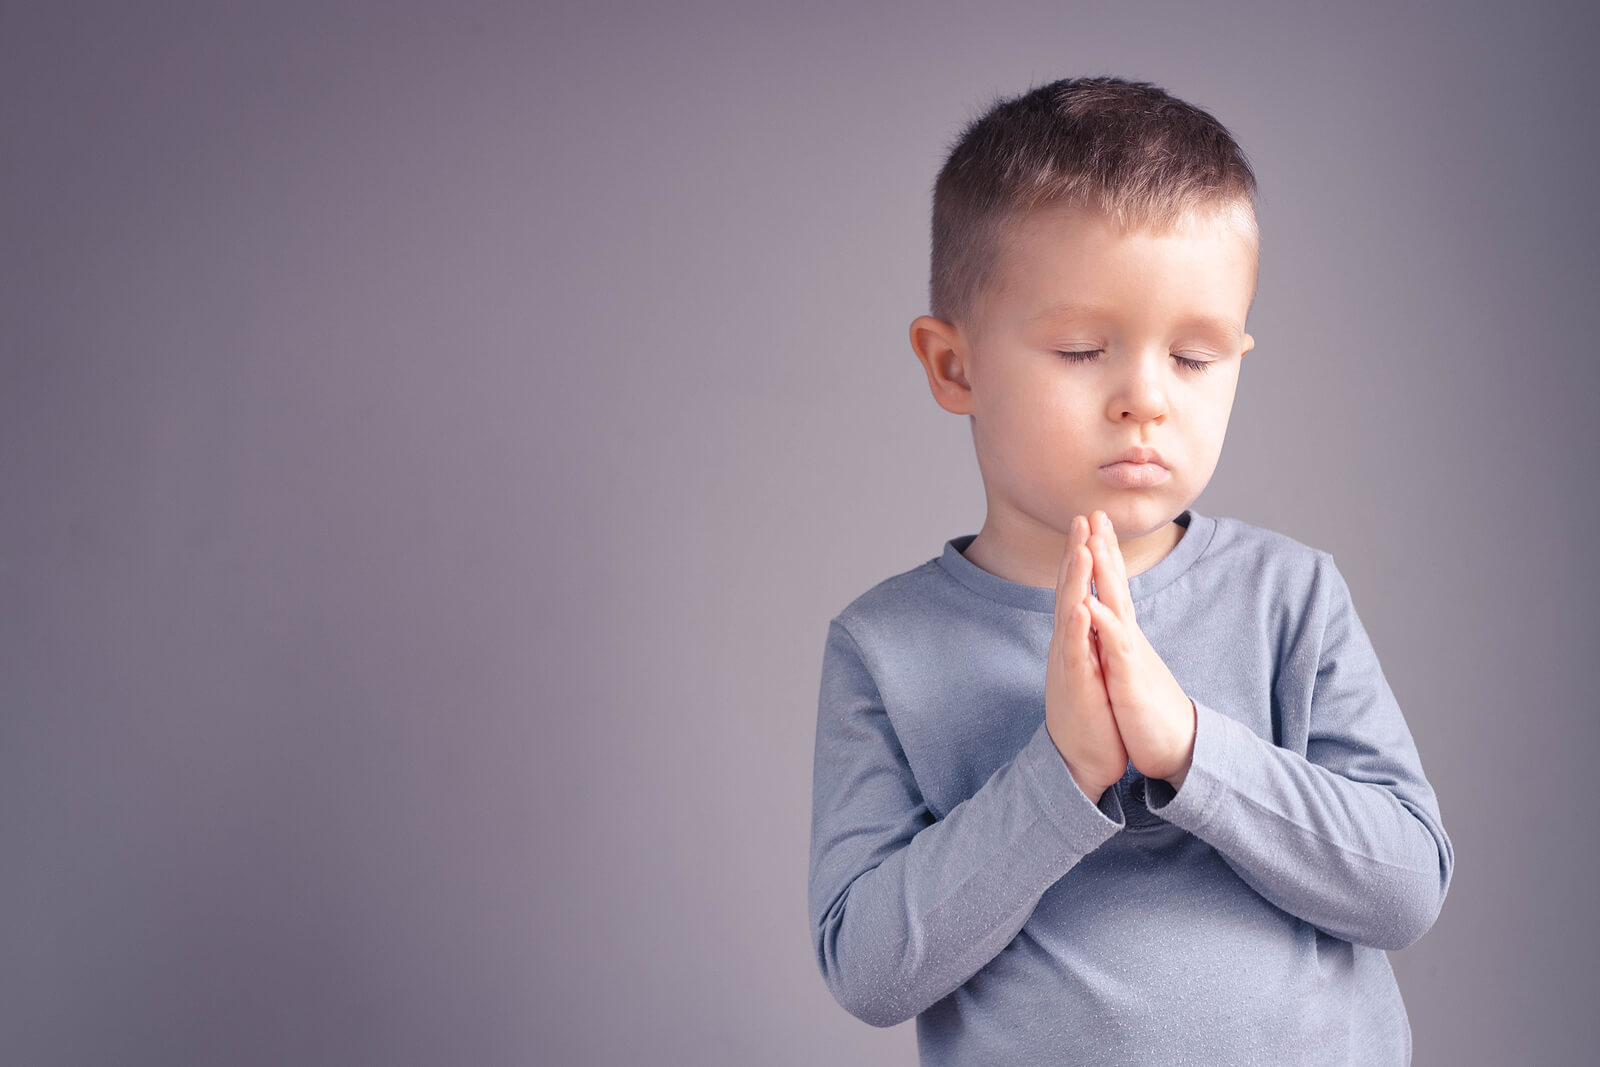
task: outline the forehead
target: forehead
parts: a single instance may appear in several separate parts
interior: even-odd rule
[[[1028,323],[1091,312],[1174,312],[1231,323],[1240,334],[1255,289],[1258,266],[1258,238],[1248,205],[1230,205],[1185,212],[1167,225],[1123,225],[1106,213],[1076,207],[1048,207],[1031,212],[1015,221],[1000,238],[989,311]]]

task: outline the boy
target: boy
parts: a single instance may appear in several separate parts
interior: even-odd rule
[[[1411,1059],[1410,1025],[1385,950],[1409,946],[1435,922],[1451,878],[1454,854],[1411,736],[1331,555],[1280,534],[1191,509],[1218,460],[1243,356],[1254,343],[1243,327],[1256,290],[1255,179],[1238,146],[1216,119],[1147,83],[1085,77],[1059,81],[998,104],[964,131],[934,186],[931,312],[911,322],[911,341],[938,404],[969,419],[988,505],[982,530],[946,542],[942,555],[871,588],[828,624],[816,741],[808,916],[822,974],[842,1006],[877,1027],[915,1018],[922,1064],[1403,1064]]]

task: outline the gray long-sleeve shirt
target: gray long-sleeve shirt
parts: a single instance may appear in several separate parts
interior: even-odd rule
[[[1077,786],[1044,726],[1045,663],[1053,624],[1054,589],[1016,584],[981,569],[961,555],[973,534],[947,541],[942,555],[866,591],[830,621],[824,652],[815,753],[808,915],[820,970],[836,999],[855,1016],[880,1027],[914,1018],[922,1064],[1405,1064],[1411,1059],[1410,1025],[1385,950],[1409,946],[1436,920],[1451,879],[1454,853],[1410,733],[1332,556],[1276,532],[1189,510],[1177,519],[1187,530],[1170,554],[1129,582],[1139,627],[1198,709],[1192,766],[1180,790],[1129,769],[1096,803]]]

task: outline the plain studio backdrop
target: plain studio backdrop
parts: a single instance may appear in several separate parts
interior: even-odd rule
[[[1458,854],[1455,880],[1437,925],[1394,959],[1421,1064],[1571,1064],[1595,1049],[1595,560],[1596,238],[1593,8],[1576,4],[402,4],[319,2],[0,5],[0,1061],[18,1065],[915,1064],[914,1024],[876,1031],[833,1002],[815,961],[805,906],[816,705],[826,621],[855,596],[982,525],[983,500],[967,422],[935,406],[905,333],[925,304],[931,182],[959,128],[995,99],[1067,75],[1110,73],[1153,81],[1218,115],[1244,145],[1262,183],[1263,274],[1228,440],[1198,510],[1258,523],[1334,553],[1413,732]]]

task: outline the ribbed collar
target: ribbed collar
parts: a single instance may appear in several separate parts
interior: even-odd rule
[[[1028,610],[1053,614],[1055,605],[1055,588],[1030,586],[1005,579],[984,570],[961,554],[976,538],[977,534],[967,534],[948,540],[938,562],[953,578],[980,595],[992,600]],[[1173,520],[1187,530],[1169,554],[1145,571],[1129,578],[1131,599],[1136,603],[1164,588],[1190,567],[1207,548],[1215,532],[1216,520],[1202,515],[1189,508]]]

